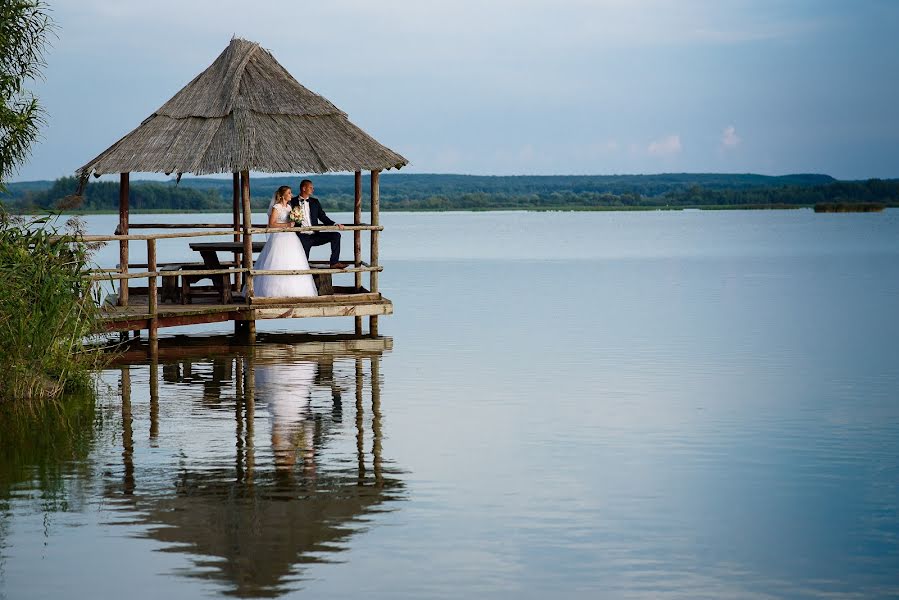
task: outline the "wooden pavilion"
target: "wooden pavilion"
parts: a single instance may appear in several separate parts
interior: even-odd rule
[[[114,236],[84,236],[87,241],[119,241],[120,259],[117,267],[95,275],[95,279],[119,280],[118,292],[104,304],[104,322],[110,331],[148,330],[152,349],[159,327],[232,320],[237,332],[255,335],[255,319],[321,316],[354,316],[356,333],[362,334],[362,317],[369,316],[369,332],[376,335],[378,315],[392,314],[392,303],[378,291],[379,259],[379,172],[408,164],[405,158],[382,145],[348,120],[347,115],[326,99],[299,84],[271,54],[256,43],[235,37],[216,60],[141,124],[77,171],[83,189],[90,175],[120,174],[119,223]],[[344,227],[354,233],[354,256],[350,268],[340,270],[323,267],[292,271],[254,271],[252,234],[277,231],[251,225],[250,171],[273,173],[308,173],[353,172],[355,176],[354,221]],[[129,174],[135,172],[197,175],[231,173],[233,178],[233,221],[229,224],[131,224],[129,220]],[[233,235],[233,262],[219,264],[216,257],[202,264],[156,263],[156,239]],[[321,292],[317,298],[254,298],[252,277],[264,274],[313,274]],[[212,278],[216,298],[211,304],[193,301],[196,280]],[[362,222],[362,173],[370,170],[370,224]],[[148,260],[146,264],[129,264],[129,242],[146,241]],[[180,304],[160,304],[158,282],[167,290],[183,291]],[[330,286],[331,274],[354,272],[354,286]],[[370,231],[370,253],[367,262],[362,257],[362,231]],[[148,279],[147,288],[129,287],[130,279]],[[137,228],[169,230],[153,234],[133,234]],[[338,227],[317,226],[302,228],[307,231],[328,231]],[[369,288],[363,287],[363,273],[369,273]],[[171,232],[177,228],[193,229],[189,232]]]

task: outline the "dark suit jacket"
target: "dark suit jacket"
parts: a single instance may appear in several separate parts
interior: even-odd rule
[[[318,199],[314,197],[310,197],[308,200],[309,204],[309,212],[311,221],[310,226],[320,225],[335,226],[335,222],[327,216]],[[295,197],[291,199],[290,205],[293,209],[299,205],[299,197]]]

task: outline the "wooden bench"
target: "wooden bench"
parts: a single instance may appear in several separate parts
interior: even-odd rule
[[[321,274],[313,273],[312,276],[318,295],[330,295],[334,293],[332,279],[332,274],[328,273]],[[328,263],[320,261],[309,261],[310,267],[311,269],[322,268],[328,268]]]
[[[183,303],[184,296],[182,292],[182,282],[178,273],[180,271],[198,270],[207,268],[201,263],[168,263],[158,268],[161,275],[162,284],[160,294],[160,302],[163,303],[167,301],[174,303]],[[194,283],[202,278],[202,276],[196,276],[189,282]],[[198,290],[191,288],[188,295],[195,295]]]
[[[167,271],[181,271],[184,265],[176,265],[164,266],[158,269],[161,273],[162,285],[160,298],[160,302],[163,303],[167,300],[171,300],[174,304],[180,302],[181,298],[181,294],[179,280],[179,275],[175,274],[166,274]]]

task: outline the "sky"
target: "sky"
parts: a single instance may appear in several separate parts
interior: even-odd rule
[[[31,85],[49,114],[41,139],[13,181],[51,179],[70,174],[125,135],[213,62],[234,35],[260,43],[305,87],[328,98],[369,134],[411,161],[403,172],[502,175],[531,174],[614,174],[680,172],[826,173],[842,179],[899,178],[899,2],[891,0],[467,0],[328,1],[258,0],[254,3],[225,0],[47,0],[58,31],[48,52],[44,79]]]

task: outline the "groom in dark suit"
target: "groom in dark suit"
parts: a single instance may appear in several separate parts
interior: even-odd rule
[[[312,181],[308,179],[303,179],[300,184],[299,196],[292,199],[290,203],[292,208],[300,207],[304,212],[303,224],[309,226],[315,226],[320,223],[324,225],[332,226],[336,225],[341,231],[345,228],[342,224],[338,224],[328,217],[317,198],[311,197],[314,187]],[[339,262],[340,246],[340,233],[333,231],[317,231],[315,232],[298,232],[297,234],[302,244],[308,260],[311,247],[328,244],[331,246],[330,263],[331,268],[345,269],[347,264]]]

